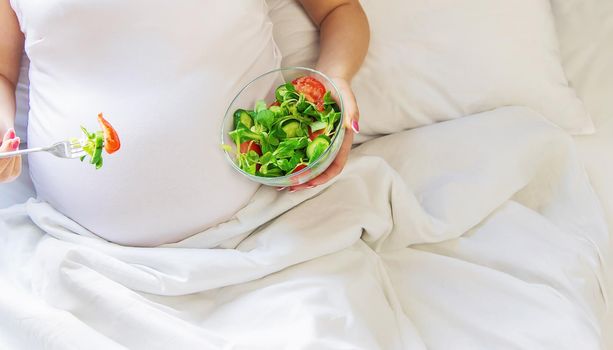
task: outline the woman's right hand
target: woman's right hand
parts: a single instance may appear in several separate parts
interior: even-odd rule
[[[0,183],[5,183],[10,182],[14,180],[20,175],[21,171],[21,156],[17,156],[15,157],[0,159]],[[20,138],[16,136],[14,129],[10,128],[4,135],[2,141],[0,145],[0,152],[8,152],[15,151],[18,149],[20,142]]]

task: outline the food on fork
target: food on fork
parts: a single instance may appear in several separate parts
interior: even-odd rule
[[[279,86],[275,91],[275,101],[269,105],[263,100],[257,101],[253,110],[237,109],[234,114],[234,130],[228,133],[236,145],[237,165],[248,174],[265,177],[275,177],[284,176],[301,170],[314,162],[329,148],[341,118],[340,108],[321,82],[310,76],[304,76]],[[225,151],[232,152],[230,145],[223,145]]]
[[[98,121],[102,130],[91,133],[83,126],[80,127],[85,136],[81,139],[75,139],[71,140],[80,144],[86,154],[80,158],[83,162],[89,154],[91,164],[95,165],[96,169],[100,169],[103,165],[102,152],[103,150],[110,154],[114,153],[120,149],[121,145],[117,132],[108,121],[104,118],[102,112],[98,116]]]

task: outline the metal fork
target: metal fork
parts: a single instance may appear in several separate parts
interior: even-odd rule
[[[35,148],[20,150],[9,152],[0,152],[0,159],[12,157],[37,152],[47,152],[61,158],[66,158],[71,159],[78,158],[86,154],[83,150],[81,143],[77,140],[72,141],[63,141],[55,143],[52,146]]]

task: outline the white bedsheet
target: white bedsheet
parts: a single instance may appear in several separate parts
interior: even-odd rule
[[[234,220],[173,245],[156,248],[127,248],[100,240],[43,203],[32,201],[0,211],[0,282],[5,293],[0,294],[0,344],[16,348],[75,349],[181,349],[204,348],[243,349],[465,349],[599,349],[601,338],[600,320],[605,308],[601,262],[607,256],[608,236],[601,209],[581,167],[571,138],[531,111],[521,108],[503,109],[382,138],[364,144],[355,151],[342,175],[331,185],[291,195],[263,187]]]
[[[581,160],[584,164],[592,185],[602,204],[609,228],[613,228],[613,160],[611,150],[613,150],[613,113],[610,119],[598,121],[598,131],[595,135],[575,138],[578,151]],[[606,349],[613,349],[613,311],[609,304],[609,313],[604,328],[608,330],[605,334]],[[608,282],[609,299],[613,298],[613,257],[609,257],[607,278]],[[613,246],[611,241],[609,250],[613,249]]]
[[[600,124],[597,133],[589,136],[575,137],[575,140],[580,158],[584,164],[592,184],[602,203],[605,212],[609,227],[613,227],[613,127],[613,117],[609,120]]]

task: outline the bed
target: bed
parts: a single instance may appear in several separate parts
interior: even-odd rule
[[[606,29],[613,35],[613,12],[602,2],[573,2],[555,7],[565,73],[590,111],[597,132],[593,135],[571,137],[531,109],[514,105],[367,140],[356,147],[346,170],[333,184],[293,195],[263,188],[236,219],[178,243],[156,248],[129,248],[104,242],[37,200],[26,172],[17,182],[2,188],[0,224],[0,347],[20,349],[152,349],[163,348],[264,349],[290,348],[313,349],[604,349],[612,320],[607,321],[607,268],[610,246],[607,222],[613,226],[613,171],[607,150],[613,146],[613,107],[604,92],[613,90],[612,50],[605,45],[592,44],[598,49],[581,47]],[[23,74],[20,86],[20,123],[24,127],[27,103],[27,80]],[[601,27],[581,26],[597,13],[605,19]],[[328,212],[322,209],[336,202]]]

